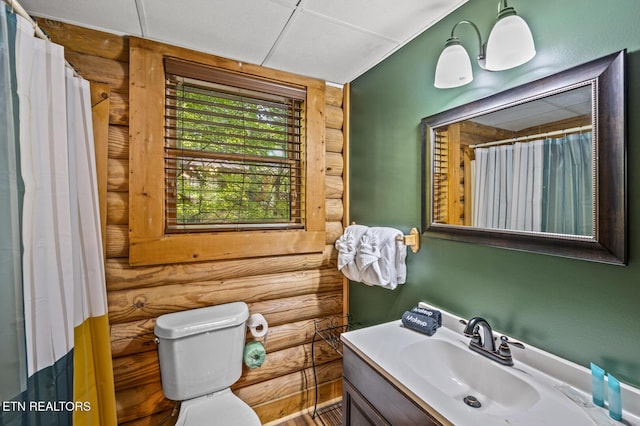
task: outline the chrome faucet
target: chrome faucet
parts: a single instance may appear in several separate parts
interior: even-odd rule
[[[501,343],[496,350],[495,342],[492,329],[488,322],[484,319],[480,317],[474,317],[467,322],[464,331],[464,335],[471,338],[469,345],[470,349],[503,365],[513,366],[513,359],[508,345],[512,345],[524,349],[524,345],[518,342],[509,341],[506,336],[501,336]],[[480,327],[482,330],[482,336],[479,331]]]

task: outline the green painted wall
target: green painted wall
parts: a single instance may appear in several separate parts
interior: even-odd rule
[[[625,48],[628,52],[628,132],[629,266],[622,267],[439,240],[423,238],[420,253],[407,255],[408,283],[393,291],[356,283],[350,284],[350,311],[355,321],[371,324],[394,320],[419,300],[426,300],[463,317],[484,316],[497,329],[547,351],[585,366],[592,360],[630,384],[640,387],[640,184],[640,58],[640,9],[635,1],[553,0],[513,0],[509,2],[532,28],[538,54],[530,63],[505,72],[491,73],[474,68],[475,81],[462,88],[443,90],[432,87],[436,60],[455,22],[464,19],[475,21],[486,40],[497,11],[498,0],[472,0],[351,84],[350,185],[351,220],[361,224],[396,227],[406,231],[421,224],[421,146],[420,123],[421,118],[571,67]],[[460,26],[456,32],[473,58],[477,53],[477,40],[470,26]]]

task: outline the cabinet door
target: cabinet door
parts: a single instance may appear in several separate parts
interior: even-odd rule
[[[343,379],[343,426],[383,426],[390,425],[370,403],[345,379]]]
[[[343,386],[348,386],[353,392],[349,392],[343,401],[343,413],[350,410],[344,406],[350,404],[345,400],[350,397],[354,402],[350,405],[357,405],[358,419],[364,419],[365,423],[350,423],[345,421],[345,425],[359,424],[370,425],[385,425],[389,424],[395,426],[415,425],[426,426],[439,426],[440,424],[436,419],[413,401],[399,389],[379,373],[369,364],[349,348],[344,345],[343,370]],[[351,417],[356,418],[355,410],[352,410]],[[359,399],[353,399],[356,391]],[[378,419],[383,419],[380,424]]]

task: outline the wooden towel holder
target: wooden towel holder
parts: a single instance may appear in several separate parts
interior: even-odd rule
[[[417,228],[413,227],[410,231],[409,235],[405,235],[396,237],[396,241],[402,241],[404,245],[409,247],[413,253],[417,253],[420,248],[420,234]],[[350,224],[354,225],[357,223],[353,222]]]
[[[413,253],[417,253],[420,248],[420,234],[417,228],[413,227],[410,231],[410,235],[397,236],[397,240],[403,241],[404,244],[410,248]]]

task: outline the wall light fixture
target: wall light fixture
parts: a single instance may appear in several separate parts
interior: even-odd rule
[[[496,22],[491,31],[487,42],[483,43],[479,29],[472,21],[463,20],[455,24],[436,65],[434,86],[438,88],[449,88],[458,87],[470,83],[473,79],[472,68],[468,53],[454,33],[459,24],[469,24],[475,29],[479,42],[479,53],[477,57],[478,63],[481,68],[491,71],[499,71],[509,69],[524,64],[533,58],[536,53],[531,31],[525,21],[517,15],[514,8],[507,5],[507,0],[500,0],[499,11]]]

